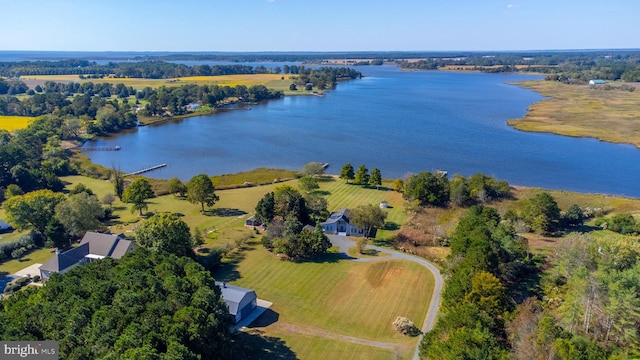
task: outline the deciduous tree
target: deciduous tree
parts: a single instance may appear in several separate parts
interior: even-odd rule
[[[376,206],[370,204],[368,205],[361,205],[352,210],[350,215],[352,223],[358,227],[364,230],[364,236],[366,237],[370,236],[372,229],[376,228],[380,228],[384,225],[387,214],[385,211]]]
[[[184,197],[186,192],[187,192],[187,186],[183,184],[181,180],[179,178],[175,177],[168,180],[168,185],[167,183],[169,193],[173,194],[177,194],[181,197]]]
[[[201,211],[204,212],[204,206],[205,204],[211,208],[219,198],[215,193],[215,188],[210,178],[205,174],[200,174],[193,177],[187,184],[187,200],[192,203],[201,203]]]
[[[193,244],[188,225],[175,214],[159,213],[154,215],[142,223],[136,230],[136,242],[142,247],[152,251],[162,251],[173,254],[177,256],[193,256]]]
[[[325,168],[322,163],[318,162],[311,162],[304,165],[301,170],[301,174],[304,176],[315,176],[323,174],[325,170]]]
[[[150,185],[147,180],[141,178],[136,180],[125,189],[122,195],[122,202],[129,203],[133,204],[131,211],[134,212],[137,210],[139,211],[139,215],[142,215],[142,210],[148,209],[148,205],[146,204],[145,200],[153,197],[154,195],[153,191]]]
[[[81,192],[69,196],[66,200],[58,204],[55,208],[55,217],[64,227],[70,235],[78,237],[91,230],[98,230],[101,226],[99,219],[104,215],[104,211],[101,206],[99,201],[95,195],[90,195],[86,192]]]
[[[301,190],[305,191],[308,194],[315,190],[319,188],[318,182],[317,179],[311,176],[307,175],[300,178],[298,184]]]
[[[56,206],[65,200],[64,194],[59,193],[55,193],[50,190],[38,190],[22,195],[14,196],[6,200],[3,206],[8,218],[8,222],[17,229],[21,231],[32,228],[40,234],[45,235],[47,225],[54,216]]]

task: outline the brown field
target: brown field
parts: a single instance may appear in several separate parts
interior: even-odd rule
[[[596,138],[606,142],[632,144],[640,148],[640,92],[617,89],[606,90],[605,86],[593,87],[586,85],[569,85],[561,83],[548,81],[519,82],[518,85],[535,91],[548,98],[529,107],[528,112],[524,118],[507,122],[519,130],[535,132],[545,132],[574,137],[585,137]],[[623,84],[612,84],[611,87],[618,87]]]

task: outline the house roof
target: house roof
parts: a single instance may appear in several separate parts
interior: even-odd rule
[[[86,256],[95,259],[103,258],[108,256],[117,259],[121,258],[126,252],[135,249],[135,244],[131,241],[127,240],[121,235],[106,234],[91,232],[87,232],[78,246],[63,253],[58,252],[40,267],[41,270],[56,272],[60,272],[81,262]]]
[[[257,298],[255,291],[248,289],[232,285],[227,284],[222,282],[215,282],[220,287],[223,300],[226,302],[229,308],[229,313],[235,316],[237,313],[241,304],[245,298]]]
[[[80,244],[89,244],[89,253],[106,257],[107,256],[117,259],[121,258],[127,251],[132,250],[135,246],[132,241],[125,240],[122,235],[107,234],[92,232],[87,232],[84,236]]]
[[[321,225],[330,224],[336,223],[336,222],[342,218],[344,218],[347,223],[349,223],[350,210],[345,208],[337,212],[333,212],[326,221],[321,223]]]
[[[77,264],[87,255],[89,254],[89,244],[82,244],[74,248],[63,253],[57,251],[55,255],[46,262],[40,267],[41,270],[57,272],[60,272],[67,268]]]
[[[0,230],[9,229],[11,227],[8,223],[1,219],[0,220]]]

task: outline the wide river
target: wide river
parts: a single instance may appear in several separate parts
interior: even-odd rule
[[[198,173],[217,174],[233,173],[261,167],[297,169],[309,161],[329,162],[329,173],[339,173],[341,166],[349,161],[354,167],[364,163],[369,169],[379,167],[384,178],[398,178],[406,174],[439,169],[466,176],[481,172],[518,185],[640,197],[640,151],[633,146],[609,144],[592,139],[582,139],[517,131],[507,125],[506,120],[525,116],[527,107],[543,98],[538,94],[507,83],[540,78],[524,75],[439,72],[406,72],[392,66],[358,67],[367,77],[339,84],[336,90],[326,92],[325,96],[293,96],[259,105],[251,105],[250,109],[224,111],[216,114],[143,127],[89,143],[85,146],[121,146],[121,151],[87,151],[92,161],[108,167],[115,166],[126,172],[162,163],[168,164],[166,168],[150,172],[148,176],[167,179],[175,176],[186,180]]]

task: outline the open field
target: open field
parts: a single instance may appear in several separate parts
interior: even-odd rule
[[[548,98],[530,106],[524,118],[515,120],[509,120],[509,124],[519,130],[537,132],[545,132],[574,137],[588,137],[614,143],[626,143],[640,147],[640,91],[633,92],[617,89],[605,90],[603,85],[593,88],[588,85],[567,85],[562,83],[550,81],[530,81],[517,83],[518,85],[535,91]],[[617,87],[623,84],[611,84]]]
[[[294,327],[310,328],[307,332],[321,337],[326,332],[338,335],[355,337],[367,340],[396,344],[405,357],[414,350],[416,338],[407,338],[395,332],[391,324],[397,316],[406,316],[417,324],[421,324],[426,314],[426,305],[430,300],[434,284],[433,276],[421,265],[401,260],[395,260],[361,263],[340,259],[337,254],[329,255],[322,261],[299,263],[278,260],[275,256],[258,245],[252,244],[256,247],[245,253],[244,259],[237,264],[233,263],[224,267],[214,276],[218,279],[229,281],[237,285],[255,289],[259,297],[273,302],[272,310],[279,315],[275,333],[270,333],[271,325],[258,328],[268,336],[284,336]],[[318,358],[309,353],[297,353],[300,358]],[[310,351],[315,347],[306,344]],[[290,336],[299,337],[294,331]]]
[[[290,179],[296,176],[297,172],[288,170],[280,169],[257,168],[248,172],[243,172],[235,174],[230,174],[216,175],[211,177],[212,181],[217,188],[242,184],[246,183],[261,184],[270,183],[282,179]]]
[[[20,77],[23,80],[32,80],[42,82],[50,81],[59,82],[79,82],[108,83],[115,84],[122,83],[127,86],[131,86],[137,89],[142,89],[145,87],[158,87],[162,86],[173,87],[189,84],[229,86],[234,87],[238,85],[244,85],[248,87],[255,85],[264,85],[270,88],[277,90],[289,91],[290,79],[292,75],[276,74],[239,74],[237,75],[203,76],[197,76],[167,79],[118,78],[88,79],[80,79],[78,75],[32,75]]]
[[[0,115],[0,130],[6,130],[10,132],[17,130],[26,128],[31,121],[33,121],[34,117],[18,116],[8,116]]]

